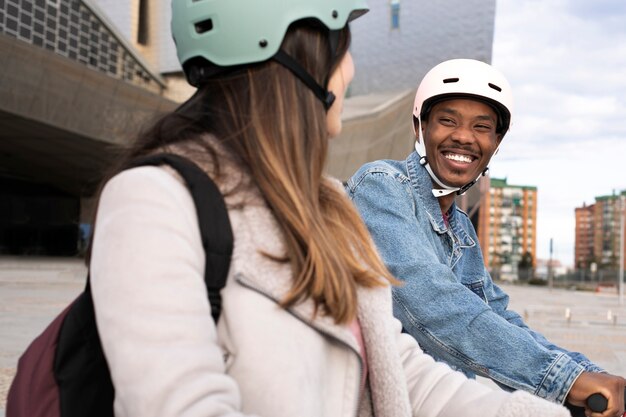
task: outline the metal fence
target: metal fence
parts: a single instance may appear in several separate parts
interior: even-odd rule
[[[619,269],[599,269],[593,273],[588,270],[575,269],[564,273],[554,273],[552,283],[555,287],[572,288],[583,290],[603,292],[613,292],[617,293],[619,289]],[[525,270],[519,269],[517,278],[512,281],[523,283],[528,283],[536,285],[549,285],[548,277],[536,274],[532,269]],[[508,281],[499,274],[497,268],[491,271],[492,278],[497,281]]]

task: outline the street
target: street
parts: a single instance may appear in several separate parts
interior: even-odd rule
[[[510,307],[524,316],[529,326],[541,332],[550,340],[568,349],[583,352],[592,360],[613,374],[626,375],[626,305],[619,306],[617,295],[613,292],[583,292],[543,287],[502,284],[502,288],[511,296]],[[34,337],[40,333],[57,313],[61,311],[83,288],[86,271],[81,259],[25,258],[0,258],[0,417],[4,417],[7,391],[14,374],[18,357]],[[486,380],[480,379],[483,383],[492,384]]]

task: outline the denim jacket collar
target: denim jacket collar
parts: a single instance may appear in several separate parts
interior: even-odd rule
[[[453,203],[449,212],[448,222],[449,226],[445,223],[438,200],[432,193],[432,181],[427,171],[419,162],[419,155],[414,150],[406,160],[406,168],[412,186],[416,191],[421,203],[429,217],[431,225],[434,231],[439,234],[447,233],[450,228],[452,232],[452,235],[459,239],[459,247],[474,247],[476,243],[462,225],[457,219],[458,216],[456,202]]]

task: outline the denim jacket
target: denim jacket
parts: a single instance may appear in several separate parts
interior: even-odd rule
[[[518,314],[507,309],[508,297],[492,280],[485,267],[475,231],[467,215],[453,204],[446,226],[438,202],[432,193],[432,182],[427,172],[419,163],[419,156],[414,152],[404,161],[380,161],[369,163],[360,168],[346,184],[347,192],[360,212],[388,268],[403,284],[393,290],[394,313],[401,321],[405,331],[412,335],[427,353],[472,377],[477,374],[491,379],[505,389],[521,389],[555,402],[563,402],[576,378],[584,371],[598,372],[603,371],[580,353],[570,352],[551,343],[540,334],[528,328]]]

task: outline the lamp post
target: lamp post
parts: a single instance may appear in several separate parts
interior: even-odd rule
[[[552,267],[553,259],[553,238],[550,238],[549,254],[548,269],[548,278],[549,290],[552,291],[553,285],[553,265]]]
[[[625,236],[624,236],[626,204],[626,197],[623,192],[620,197],[620,252],[619,275],[619,305],[623,305],[624,291],[624,244]]]

